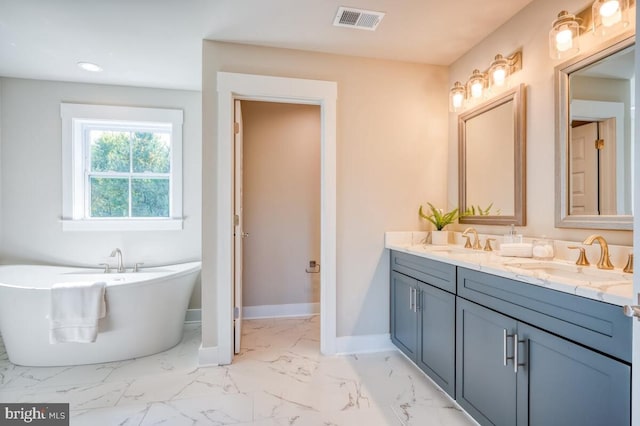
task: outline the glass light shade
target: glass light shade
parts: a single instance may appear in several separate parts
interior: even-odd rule
[[[450,91],[450,104],[449,102],[451,112],[455,112],[459,111],[464,108],[465,94],[465,88],[460,81],[455,81],[454,85]]]
[[[467,84],[468,90],[468,97],[474,100],[479,100],[483,98],[485,94],[486,82],[486,78],[485,74],[481,72],[477,69],[475,69],[469,79]]]
[[[503,56],[499,54],[495,56],[494,60],[491,64],[488,72],[489,78],[489,84],[490,88],[498,88],[506,86],[507,82],[507,78],[510,73],[510,68],[508,60],[503,57]]]
[[[566,11],[562,11],[558,14],[558,18],[553,23],[552,28],[549,33],[549,50],[551,58],[556,59],[563,59],[573,56],[579,52],[579,44],[580,26],[578,21],[574,15],[570,14]]]
[[[628,0],[596,0],[592,5],[593,26],[594,34],[601,36],[606,36],[627,27],[629,23],[628,16],[628,11],[629,7]]]

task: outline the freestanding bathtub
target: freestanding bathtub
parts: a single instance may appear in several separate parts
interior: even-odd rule
[[[23,265],[0,266],[0,329],[9,359],[12,363],[27,366],[60,366],[99,363],[145,356],[160,352],[175,346],[181,340],[185,316],[192,291],[201,267],[200,261],[169,266],[146,268],[134,273],[104,273],[99,269],[85,269],[66,267]],[[51,286],[55,283],[80,281],[89,282],[103,281],[107,283],[105,294],[107,310],[107,316],[100,320],[97,339],[95,343],[49,343],[49,319]]]

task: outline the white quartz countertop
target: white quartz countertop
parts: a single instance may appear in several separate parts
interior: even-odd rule
[[[440,246],[414,243],[387,235],[385,239],[385,248],[455,265],[469,269],[483,272],[539,286],[621,306],[634,304],[632,274],[625,273],[619,269],[608,271],[601,270],[594,266],[579,266],[572,262],[556,260],[552,261],[542,261],[529,258],[505,257],[500,256],[498,252],[488,252],[463,248],[457,245]]]

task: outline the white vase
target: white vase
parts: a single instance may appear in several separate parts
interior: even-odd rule
[[[442,231],[433,230],[435,231],[431,231],[431,241],[432,245],[446,245],[448,244],[449,236],[449,232],[445,230],[440,230]]]

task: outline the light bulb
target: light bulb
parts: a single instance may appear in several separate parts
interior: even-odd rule
[[[472,97],[476,98],[480,98],[482,95],[483,90],[483,86],[481,82],[474,82],[471,86],[471,91]]]
[[[569,29],[563,29],[558,32],[555,37],[556,41],[556,47],[559,52],[564,52],[571,49],[573,46],[573,32]]]
[[[497,68],[493,73],[493,82],[495,86],[502,86],[505,84],[506,76],[506,72],[504,68]]]
[[[621,13],[620,4],[618,0],[609,0],[602,4],[599,10],[603,26],[610,27],[616,24],[621,21],[622,17]]]
[[[462,107],[464,98],[464,94],[459,92],[452,95],[452,104],[455,109],[458,109]]]

